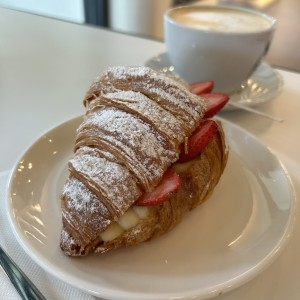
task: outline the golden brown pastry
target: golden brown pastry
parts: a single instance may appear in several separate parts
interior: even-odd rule
[[[222,128],[218,122],[216,132],[206,147],[195,157],[185,162],[178,162],[179,154],[185,150],[188,139],[199,126],[206,112],[206,102],[202,98],[191,93],[184,84],[146,67],[114,67],[104,71],[91,86],[84,100],[86,111],[85,119],[78,129],[73,158],[69,162],[70,174],[65,184],[61,198],[63,225],[61,236],[61,249],[69,256],[81,256],[96,252],[102,252],[124,246],[131,246],[161,235],[175,226],[187,212],[207,199],[218,182],[226,164],[227,155]],[[156,189],[161,183],[167,172],[174,172],[181,184],[173,192],[169,193],[164,201],[149,205],[137,204],[137,200]]]

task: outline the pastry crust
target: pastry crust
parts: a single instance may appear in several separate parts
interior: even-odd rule
[[[173,228],[187,212],[207,199],[218,182],[226,164],[227,156],[223,133],[220,123],[218,132],[210,143],[198,157],[184,164],[176,164],[180,151],[180,147],[198,126],[206,110],[205,101],[189,92],[184,84],[145,67],[130,68],[126,67],[115,67],[107,70],[93,83],[84,100],[86,110],[86,118],[78,129],[73,158],[69,162],[70,175],[65,184],[61,198],[63,225],[61,236],[61,248],[67,255],[80,256],[95,252],[105,252],[114,248],[132,246],[160,235]],[[101,234],[116,222],[133,207],[136,200],[145,192],[151,191],[160,181],[166,170],[171,167],[180,176],[181,186],[178,192],[170,194],[168,200],[157,206],[148,207],[146,217],[140,218],[137,224],[119,234],[116,238],[106,241],[101,238]]]

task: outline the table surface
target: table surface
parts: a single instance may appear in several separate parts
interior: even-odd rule
[[[142,65],[151,57],[166,50],[163,43],[111,32],[107,30],[60,21],[0,8],[0,34],[1,38],[0,55],[0,134],[2,140],[0,150],[0,171],[12,169],[14,163],[26,149],[30,145],[47,130],[66,120],[83,113],[82,99],[92,80],[106,67],[114,65]],[[260,105],[259,110],[282,117],[285,122],[279,123],[246,112],[236,111],[223,113],[222,117],[242,127],[253,134],[275,153],[285,166],[292,180],[296,196],[300,195],[300,145],[299,140],[300,84],[300,74],[279,70],[284,80],[284,86],[281,94],[270,102]],[[294,231],[287,246],[275,262],[258,276],[238,289],[216,298],[217,300],[253,299],[294,300],[299,299],[300,291],[299,281],[300,275],[300,242],[298,238],[300,231],[300,213],[297,209],[297,217]]]

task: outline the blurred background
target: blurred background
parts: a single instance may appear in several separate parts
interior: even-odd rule
[[[276,33],[268,55],[265,60],[273,66],[296,71],[300,71],[300,0],[199,0],[201,1],[185,0],[78,0],[0,0],[0,6],[45,16],[58,19],[65,21],[104,27],[109,29],[127,34],[137,35],[141,37],[159,40],[163,41],[163,15],[165,10],[172,6],[192,4],[221,4],[241,6],[259,10],[271,15],[278,20],[278,24]]]

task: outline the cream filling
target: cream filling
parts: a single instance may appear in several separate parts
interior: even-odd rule
[[[128,209],[125,213],[126,214],[122,215],[118,221],[114,222],[107,227],[107,229],[100,234],[101,239],[105,242],[110,241],[116,238],[117,238],[126,231],[130,230],[131,229],[137,225],[141,219],[145,219],[148,215],[149,211],[148,207],[144,206],[136,206],[134,205]]]

